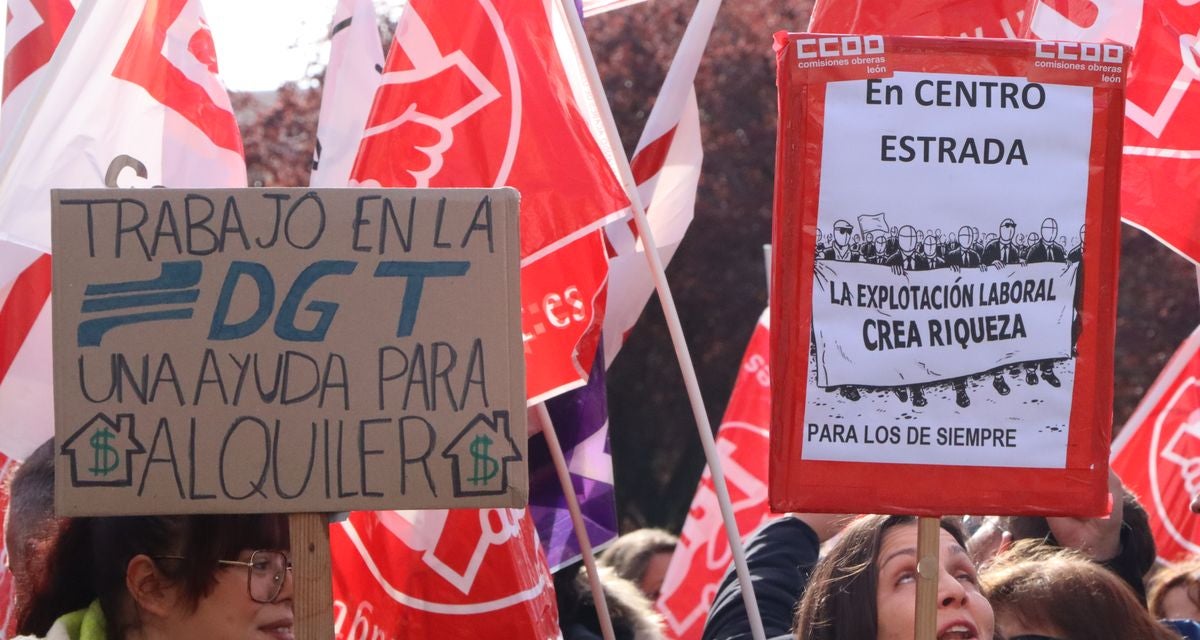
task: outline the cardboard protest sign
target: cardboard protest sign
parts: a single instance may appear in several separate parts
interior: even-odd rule
[[[519,313],[517,195],[512,189],[352,189],[126,190],[53,191],[55,411],[57,448],[56,507],[64,515],[172,513],[301,512],[443,507],[520,506],[527,500],[525,396]]]
[[[770,489],[772,507],[781,510],[913,513],[1052,513],[1094,515],[1104,512],[1110,420],[1118,231],[1117,198],[1126,49],[1118,45],[907,37],[780,34],[777,38],[780,123],[777,157],[772,321],[773,405]]]

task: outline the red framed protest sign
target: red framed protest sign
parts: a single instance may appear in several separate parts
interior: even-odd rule
[[[1111,429],[1112,365],[1119,238],[1118,190],[1127,48],[1111,44],[780,33],[776,37],[780,115],[776,175],[772,323],[773,401],[770,480],[770,503],[775,510],[936,515],[952,513],[1098,515],[1107,512],[1107,458]]]

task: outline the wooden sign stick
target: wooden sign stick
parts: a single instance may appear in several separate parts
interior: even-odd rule
[[[915,625],[915,640],[935,640],[937,632],[937,599],[940,543],[940,518],[921,517],[918,521],[917,566],[918,574]]]
[[[327,515],[322,513],[289,514],[290,540],[293,568],[295,635],[296,640],[328,640],[334,636],[332,590],[331,561]]]

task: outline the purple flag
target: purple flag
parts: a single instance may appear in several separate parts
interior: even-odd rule
[[[611,458],[608,436],[608,421],[603,353],[597,353],[587,385],[549,400],[546,405],[560,442],[592,546],[598,548],[614,540],[618,536]],[[580,559],[581,553],[561,485],[548,450],[544,434],[539,432],[531,436],[529,442],[530,509],[551,569],[555,571]]]

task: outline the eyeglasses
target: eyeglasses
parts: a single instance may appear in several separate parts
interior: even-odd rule
[[[247,567],[247,592],[253,601],[265,604],[274,602],[278,599],[289,572],[293,570],[292,562],[284,552],[268,550],[254,550],[249,561],[225,560],[217,560],[218,565]],[[164,555],[153,557],[157,560],[185,560],[183,556]]]

